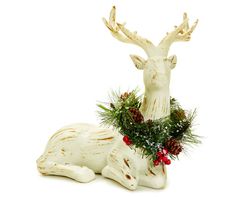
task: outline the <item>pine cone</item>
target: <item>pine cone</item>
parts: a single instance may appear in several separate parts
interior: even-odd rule
[[[130,114],[131,113],[133,119],[136,123],[140,123],[144,121],[144,117],[143,116],[139,110],[134,108],[130,108],[132,109],[129,109]]]
[[[126,100],[130,95],[131,93],[126,92],[124,93],[119,97],[123,100]]]
[[[179,141],[178,141],[175,139],[172,138],[170,139],[165,143],[165,147],[169,152],[170,153],[174,155],[178,155],[182,150],[183,148]]]
[[[171,115],[174,119],[178,120],[182,120],[186,118],[186,115],[184,110],[183,109],[179,109],[174,111],[173,112]]]
[[[185,119],[186,117],[185,111],[181,109],[180,109],[176,111],[176,115],[181,119]]]

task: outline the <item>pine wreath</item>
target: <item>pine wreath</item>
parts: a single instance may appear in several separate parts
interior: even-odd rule
[[[169,116],[158,120],[145,120],[139,109],[141,105],[142,96],[137,96],[137,91],[135,90],[128,93],[120,94],[113,92],[110,98],[112,102],[107,105],[98,104],[100,111],[98,112],[101,118],[102,123],[109,126],[114,126],[123,136],[123,141],[132,148],[139,148],[142,152],[144,156],[149,157],[153,162],[155,166],[162,162],[169,165],[171,162],[168,156],[172,159],[177,158],[180,153],[184,148],[185,145],[195,144],[200,143],[199,136],[192,133],[192,123],[195,116],[195,110],[192,112],[188,112],[182,109],[178,102],[172,97],[170,101],[171,107]]]

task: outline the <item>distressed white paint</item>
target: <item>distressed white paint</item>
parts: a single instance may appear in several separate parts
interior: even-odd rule
[[[89,182],[95,178],[95,173],[102,173],[103,176],[114,180],[131,190],[135,190],[138,185],[155,188],[163,188],[166,183],[166,167],[162,164],[155,168],[149,159],[143,158],[140,150],[134,151],[122,142],[122,136],[113,130],[88,124],[73,124],[65,127],[61,129],[51,137],[44,153],[37,161],[38,169],[43,175],[58,175],[68,177],[80,182]],[[139,46],[146,52],[148,59],[146,60],[136,55],[130,55],[137,68],[143,70],[145,90],[144,99],[140,109],[145,119],[158,119],[166,116],[170,114],[170,96],[169,89],[171,68],[172,70],[176,64],[176,56],[167,57],[170,45],[176,41],[186,41],[190,40],[190,36],[197,24],[197,20],[190,29],[189,27],[187,15],[184,13],[183,22],[171,32],[156,46],[151,42],[126,29],[124,25],[116,23],[116,10],[114,6],[111,11],[109,21],[104,18],[104,22],[114,37],[123,42],[135,44]]]
[[[112,178],[120,183],[127,188],[132,190],[136,189],[137,185],[141,185],[149,187],[159,188],[165,186],[165,174],[162,170],[165,166],[154,167],[150,165],[148,159],[143,159],[140,153],[136,152],[123,143],[122,137],[118,132],[111,129],[103,128],[88,124],[73,124],[65,127],[56,132],[49,141],[45,151],[41,157],[37,160],[38,170],[45,175],[57,175],[69,177],[80,182],[87,182],[92,181],[95,177],[95,173],[102,173],[104,176]],[[157,186],[156,184],[152,179],[158,179]],[[109,165],[113,163],[115,165]]]
[[[145,92],[144,101],[141,107],[141,111],[145,119],[158,119],[165,116],[169,115],[170,111],[170,100],[169,89],[171,69],[175,67],[177,59],[175,55],[168,57],[168,52],[170,47],[173,42],[180,41],[189,41],[190,37],[198,22],[197,20],[190,29],[188,23],[188,18],[186,13],[184,13],[183,18],[183,22],[171,32],[167,34],[157,46],[150,41],[137,35],[137,32],[132,32],[125,28],[125,23],[121,24],[116,22],[116,9],[114,6],[110,13],[109,21],[103,19],[105,24],[115,38],[125,43],[129,43],[134,44],[142,48],[146,52],[148,59],[146,60],[140,57],[135,55],[131,55],[131,59],[132,59],[137,68],[143,70],[144,78]]]

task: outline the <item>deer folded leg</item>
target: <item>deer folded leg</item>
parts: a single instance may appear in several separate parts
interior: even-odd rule
[[[137,188],[138,184],[138,176],[137,171],[134,164],[129,157],[124,157],[124,156],[113,151],[107,158],[108,164],[102,171],[102,174],[104,177],[112,179],[116,181],[125,187],[131,190],[135,190]]]
[[[149,167],[145,170],[144,174],[140,175],[140,178],[139,185],[156,189],[161,189],[165,187],[166,183],[167,176],[166,171],[166,169],[164,165],[160,165],[156,167]]]
[[[44,175],[53,175],[64,176],[75,180],[79,182],[83,182],[84,183],[92,181],[94,178],[95,180],[95,173],[90,169],[85,166],[80,167],[80,166],[75,165],[67,163],[66,164],[62,164],[54,162],[48,161],[49,162],[45,162],[43,166],[38,166],[39,171]]]

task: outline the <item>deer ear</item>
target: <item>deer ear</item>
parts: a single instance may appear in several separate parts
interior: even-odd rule
[[[135,65],[137,69],[143,70],[144,69],[146,64],[146,60],[143,58],[139,56],[135,55],[130,55],[131,58]]]
[[[176,65],[177,61],[177,59],[176,55],[173,55],[171,56],[167,59],[169,67],[172,69],[174,69]]]

